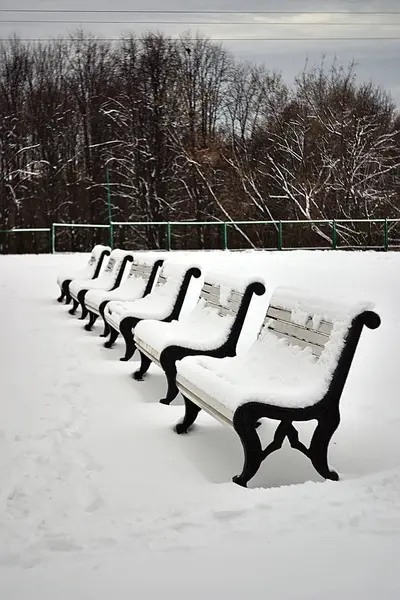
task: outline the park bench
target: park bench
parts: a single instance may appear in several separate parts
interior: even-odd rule
[[[108,324],[105,320],[104,315],[104,310],[109,301],[133,301],[139,299],[148,295],[152,290],[160,268],[164,261],[158,258],[155,253],[152,255],[138,255],[132,262],[130,270],[128,275],[124,282],[117,288],[111,291],[99,290],[89,290],[85,296],[84,302],[89,314],[89,320],[85,327],[86,331],[90,331],[100,315],[104,322],[104,330],[100,337],[106,337],[110,333]]]
[[[110,328],[110,335],[108,341],[103,345],[107,348],[111,348],[121,332],[126,345],[125,354],[120,360],[127,361],[133,356],[136,348],[133,335],[133,330],[142,319],[150,319],[169,322],[178,318],[187,294],[192,278],[198,278],[202,275],[200,268],[189,264],[177,264],[170,262],[165,262],[158,277],[156,285],[146,297],[132,302],[121,302],[113,301],[108,303],[105,310],[105,319]]]
[[[79,271],[72,273],[68,273],[62,274],[57,277],[57,282],[60,288],[61,292],[60,296],[56,300],[61,303],[65,297],[65,302],[67,305],[71,301],[71,297],[69,293],[69,286],[72,280],[77,279],[88,279],[90,280],[95,279],[99,276],[105,257],[109,255],[111,251],[111,247],[100,245],[93,246],[93,248],[87,265]]]
[[[111,252],[106,266],[100,277],[94,280],[82,279],[76,279],[71,282],[69,286],[69,291],[73,301],[73,305],[69,312],[73,315],[80,304],[82,311],[81,320],[85,319],[88,311],[84,303],[85,296],[88,291],[94,289],[100,289],[106,291],[110,291],[117,288],[121,283],[127,264],[133,260],[133,253],[118,249],[116,249]]]
[[[176,425],[176,433],[186,433],[202,409],[224,424],[232,426],[240,438],[244,452],[244,465],[241,474],[233,478],[234,482],[245,487],[258,470],[262,461],[269,455],[280,448],[286,436],[291,446],[307,456],[318,473],[326,479],[337,480],[339,475],[328,467],[328,448],[330,441],[340,422],[339,402],[363,328],[377,329],[381,320],[368,303],[336,303],[316,298],[298,290],[278,288],[271,298],[264,324],[256,341],[246,353],[232,358],[219,359],[201,356],[187,357],[178,363],[176,383],[185,400],[185,413],[183,421]],[[279,422],[272,441],[263,449],[256,429],[264,417]],[[308,448],[302,443],[293,422],[315,420],[317,424]]]
[[[145,320],[136,326],[134,340],[141,357],[141,366],[133,375],[135,379],[141,381],[152,362],[162,368],[166,376],[167,384],[167,396],[159,401],[164,404],[170,404],[176,397],[179,391],[176,385],[176,362],[187,356],[196,355],[206,355],[221,358],[235,355],[237,345],[253,294],[262,295],[265,291],[265,286],[259,281],[240,281],[230,287],[218,284],[218,274],[209,273],[205,277],[205,281],[201,290],[199,301],[193,310],[178,321],[164,322]]]

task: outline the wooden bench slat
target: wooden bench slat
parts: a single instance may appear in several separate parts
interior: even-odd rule
[[[211,292],[211,288],[209,285],[206,289],[203,285],[202,291],[201,289],[200,297],[204,298],[208,303],[215,307],[223,310],[223,314],[231,314],[236,315],[240,307],[244,295],[240,293],[233,290],[231,293],[226,305],[227,306],[222,305],[220,299],[220,293],[217,286],[213,286]]]
[[[114,266],[115,266],[116,260],[113,258],[109,258],[107,265],[104,272],[107,273],[113,270]]]
[[[134,265],[131,270],[131,275],[135,274],[142,277],[143,278],[149,278],[150,274],[151,274],[152,270],[151,268],[144,265]]]
[[[216,409],[212,404],[212,399],[195,385],[191,383],[188,385],[189,382],[184,378],[178,375],[177,381],[182,394],[188,398],[210,415],[215,418],[223,424],[226,424],[232,427],[232,421],[226,416]]]
[[[311,350],[312,354],[319,358],[323,350],[323,347],[307,342],[299,338],[295,338],[294,336],[290,336],[284,333],[273,330],[269,330],[277,337],[286,340],[288,344],[294,346],[294,345],[298,346],[302,348],[308,348]]]
[[[237,312],[233,309],[229,307],[224,307],[222,306],[218,303],[213,302],[209,300],[206,300],[207,304],[217,310],[220,316],[227,316],[225,315],[232,316],[236,316]]]
[[[229,299],[226,306],[229,308],[230,308],[236,312],[239,310],[241,302],[241,301],[242,300],[238,301],[234,299]]]
[[[203,298],[212,302],[219,303],[219,294],[214,294],[202,289],[200,293],[200,296]]]
[[[267,323],[268,330],[273,330],[293,338],[302,340],[306,342],[323,348],[325,344],[330,338],[325,334],[299,326],[294,323],[290,323],[285,321],[281,321],[270,317]]]
[[[167,283],[167,279],[163,274],[159,275],[156,286],[160,287],[166,284]]]
[[[286,322],[293,323],[291,319],[291,311],[279,307],[269,306],[264,322],[267,323],[270,317]],[[327,321],[322,320],[316,329],[313,326],[313,319],[310,317],[307,321],[305,326],[297,325],[299,327],[303,327],[304,329],[316,331],[329,337],[333,328],[333,324]]]
[[[235,302],[236,302],[239,304],[241,303],[243,298],[243,294],[240,292],[235,291],[237,290],[232,290],[230,297],[230,301]]]
[[[220,292],[220,286],[206,282],[204,282],[203,287],[203,289],[211,293],[219,296]]]

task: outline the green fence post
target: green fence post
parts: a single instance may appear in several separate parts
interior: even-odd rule
[[[170,251],[171,249],[171,224],[172,223],[168,222],[166,224],[166,242],[167,250]]]
[[[55,253],[55,225],[53,222],[51,229],[51,253]]]
[[[114,225],[111,221],[110,226],[110,245],[112,251],[114,248]]]
[[[283,248],[283,234],[282,221],[279,221],[278,224],[278,250],[282,250]]]
[[[227,250],[228,248],[227,242],[228,244],[227,237],[227,223],[225,222],[223,222],[223,250]]]
[[[337,238],[336,221],[334,220],[332,220],[332,249],[337,249]]]
[[[388,251],[388,222],[386,218],[385,217],[384,226],[384,250],[387,251]]]

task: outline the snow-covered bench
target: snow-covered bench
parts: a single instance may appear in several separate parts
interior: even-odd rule
[[[176,376],[176,362],[187,356],[196,355],[206,355],[220,358],[235,355],[238,341],[253,293],[261,296],[265,291],[265,286],[259,281],[238,281],[232,286],[218,284],[219,273],[208,273],[205,278],[198,303],[190,313],[177,320],[168,323],[151,320],[144,320],[136,326],[134,340],[141,357],[141,366],[134,374],[134,379],[141,381],[152,361],[164,370],[168,384],[166,397],[159,401],[164,404],[169,404],[176,398],[178,391],[175,380]]]
[[[117,288],[111,291],[99,290],[89,290],[85,296],[84,302],[89,314],[89,320],[85,327],[86,331],[90,331],[99,316],[103,317],[104,325],[104,331],[101,337],[106,337],[110,333],[108,325],[104,317],[104,311],[108,302],[113,301],[133,301],[144,297],[150,293],[155,282],[159,270],[164,261],[155,255],[141,255],[133,260],[128,276],[122,284]]]
[[[163,266],[156,285],[150,294],[143,298],[132,302],[123,302],[113,301],[108,303],[105,310],[105,319],[110,328],[110,336],[108,341],[103,345],[110,349],[121,332],[126,344],[125,356],[119,360],[128,361],[134,354],[136,347],[133,336],[133,330],[142,319],[150,319],[168,322],[177,319],[180,314],[192,278],[198,278],[202,275],[199,267],[187,264],[177,264],[170,262],[165,262]]]
[[[122,280],[127,263],[133,261],[133,256],[132,252],[125,251],[118,249],[114,249],[110,255],[106,267],[100,276],[94,280],[82,279],[74,279],[69,286],[69,291],[73,301],[73,306],[68,313],[74,315],[80,303],[82,310],[81,320],[85,319],[87,315],[87,309],[84,303],[85,296],[88,290],[99,289],[106,291],[110,291],[118,287]]]
[[[278,288],[271,298],[265,321],[257,340],[247,353],[232,358],[188,357],[177,363],[177,385],[184,397],[186,410],[183,421],[176,426],[177,433],[186,433],[202,408],[221,422],[233,426],[240,438],[244,452],[244,466],[241,474],[233,478],[234,483],[245,486],[258,470],[261,463],[268,455],[280,448],[286,436],[292,447],[299,450],[308,457],[319,474],[327,479],[338,480],[338,473],[329,469],[327,457],[329,443],[340,422],[339,402],[364,325],[371,329],[379,327],[380,319],[369,303],[333,303],[328,300],[315,298],[302,291],[286,288]],[[262,417],[280,421],[272,442],[263,449],[256,430]],[[292,422],[314,420],[318,421],[308,448],[302,443]]]
[[[61,303],[64,298],[67,305],[71,301],[71,297],[69,293],[69,286],[72,280],[77,279],[94,279],[99,276],[103,263],[105,257],[109,255],[111,251],[111,247],[100,245],[95,245],[92,251],[87,265],[79,271],[71,273],[70,271],[62,274],[57,277],[57,282],[60,288],[61,292],[60,296],[56,300]]]

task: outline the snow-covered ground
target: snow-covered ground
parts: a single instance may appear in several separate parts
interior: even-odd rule
[[[165,391],[164,377],[154,365],[142,384],[129,377],[137,364],[134,357],[128,364],[117,361],[124,351],[120,341],[112,351],[102,348],[99,325],[90,333],[55,300],[59,293],[55,276],[69,267],[83,267],[86,255],[0,256],[0,600],[109,600],[175,598],[305,600],[399,599],[400,583],[397,568],[400,544],[400,369],[399,358],[400,254],[348,253],[341,252],[225,253],[191,254],[193,260],[221,266],[225,275],[260,271],[266,282],[269,293],[257,302],[241,342],[241,351],[253,340],[269,295],[277,285],[299,286],[336,295],[343,292],[375,302],[383,323],[377,331],[364,331],[341,404],[342,420],[331,447],[330,464],[342,476],[339,483],[321,481],[304,456],[286,446],[266,460],[247,490],[231,484],[231,477],[242,470],[241,444],[234,431],[201,414],[191,434],[178,437],[171,428],[184,415],[181,399],[169,407],[158,404]],[[273,432],[272,424],[263,424],[263,435]],[[300,429],[305,441],[310,431],[307,424]]]

